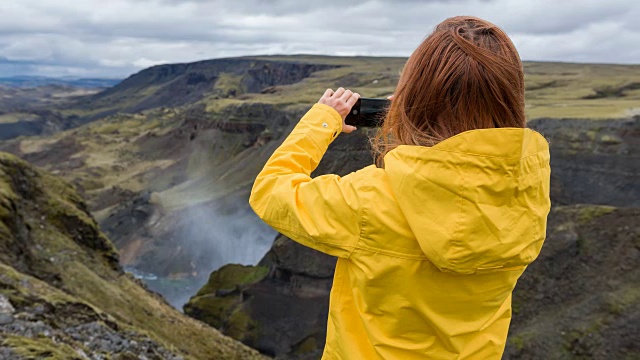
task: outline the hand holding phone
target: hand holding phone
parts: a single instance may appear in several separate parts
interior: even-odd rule
[[[331,89],[327,89],[318,102],[320,104],[324,104],[329,106],[336,110],[343,120],[342,132],[349,133],[357,129],[355,126],[349,125],[344,122],[345,116],[347,116],[361,95],[354,93],[350,90],[340,87],[335,92]]]

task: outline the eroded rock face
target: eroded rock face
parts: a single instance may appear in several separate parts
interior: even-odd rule
[[[542,133],[551,144],[551,192],[552,200],[555,205],[580,203],[609,205],[627,207],[640,207],[640,144],[640,115],[629,119],[607,120],[559,119],[539,119],[530,123],[530,127]]]
[[[640,118],[623,120],[541,120],[532,122],[531,127],[543,133],[551,143],[552,173],[552,202],[556,205],[587,203],[635,207],[630,209],[590,205],[573,205],[556,208],[549,217],[548,237],[539,259],[525,273],[514,292],[514,316],[505,358],[533,359],[557,356],[608,359],[639,355],[640,348],[633,342],[640,314],[640,298],[637,291],[637,267],[639,251],[640,196],[637,196],[640,184]],[[185,307],[185,312],[222,329],[226,333],[265,353],[288,359],[318,359],[324,345],[329,294],[335,259],[304,247],[280,235],[259,266],[271,269],[261,280],[240,285],[238,292],[228,293],[209,283]],[[314,175],[328,173],[347,174],[372,163],[364,131],[352,137],[339,137],[327,153]],[[242,317],[242,323],[231,331],[221,325]],[[214,304],[223,310],[213,314],[206,309]],[[234,273],[230,267],[224,271]]]

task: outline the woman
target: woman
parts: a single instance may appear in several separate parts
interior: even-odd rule
[[[300,243],[338,258],[330,301],[327,338],[323,359],[500,359],[504,349],[511,315],[511,294],[518,278],[538,255],[545,237],[546,219],[550,208],[549,191],[550,174],[548,144],[540,134],[525,128],[523,67],[513,44],[504,32],[487,21],[472,17],[454,17],[439,24],[408,59],[383,126],[373,141],[378,163],[345,176],[329,175],[309,178],[337,133],[356,130],[344,124],[344,118],[359,96],[346,89],[328,90],[303,118],[257,176],[249,202],[257,214],[273,228]]]

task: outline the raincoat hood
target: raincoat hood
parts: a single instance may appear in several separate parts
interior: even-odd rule
[[[548,175],[549,159],[549,146],[541,134],[529,129],[511,128],[469,130],[429,147],[402,145],[391,151],[385,157],[385,170],[398,203],[423,252],[439,270],[461,274],[473,274],[485,272],[523,268],[534,260],[540,252],[546,232],[546,218],[550,207]]]

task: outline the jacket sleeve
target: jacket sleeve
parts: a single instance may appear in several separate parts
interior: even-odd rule
[[[259,217],[276,230],[297,242],[330,255],[341,257],[349,257],[358,241],[360,232],[361,206],[354,182],[354,173],[342,177],[335,175],[323,175],[311,179],[310,174],[317,166],[329,145],[341,131],[343,121],[337,111],[327,105],[315,104],[300,121],[283,143],[273,154],[257,177],[250,196],[250,205]]]

